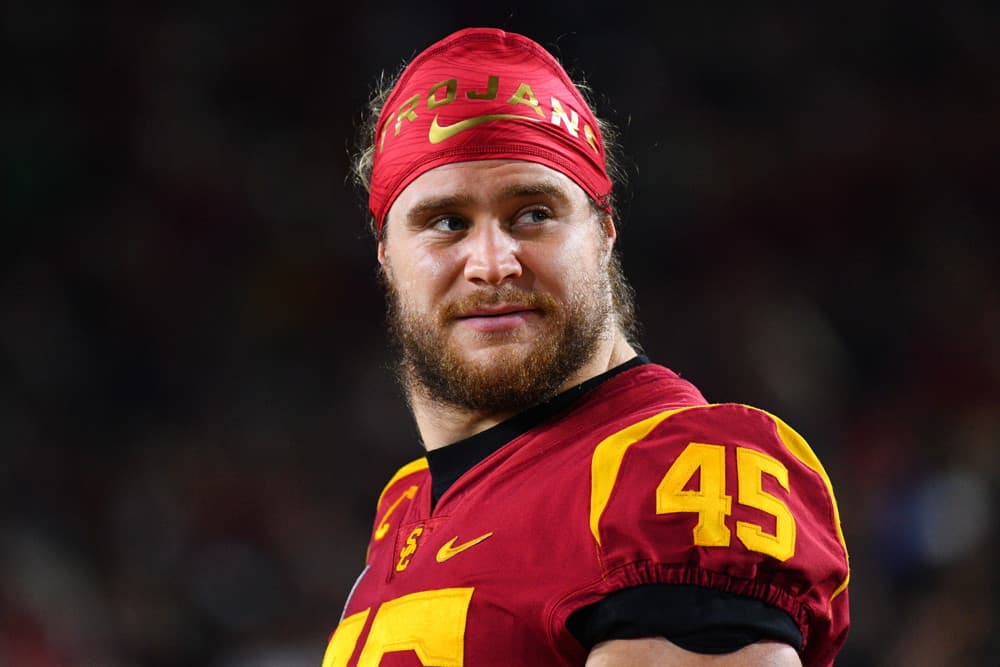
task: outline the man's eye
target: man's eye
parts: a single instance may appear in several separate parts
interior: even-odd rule
[[[545,209],[531,209],[519,215],[515,222],[530,224],[536,224],[548,220],[551,216],[550,212]]]
[[[468,226],[465,220],[455,217],[443,217],[433,222],[432,229],[439,231],[446,231],[451,232],[464,231]]]

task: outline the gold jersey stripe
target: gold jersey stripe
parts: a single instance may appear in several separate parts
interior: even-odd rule
[[[595,540],[600,547],[601,543],[599,521],[609,501],[624,456],[629,447],[644,438],[663,421],[674,414],[701,406],[688,406],[659,413],[629,426],[606,438],[597,445],[592,456],[590,518],[590,527]]]
[[[775,423],[779,437],[787,450],[801,462],[819,475],[825,483],[833,510],[835,526],[840,544],[844,552],[845,562],[848,567],[847,575],[842,583],[835,589],[830,598],[830,603],[847,588],[850,578],[849,556],[841,524],[839,510],[834,493],[832,483],[829,477],[818,458],[803,437],[781,419],[771,413],[750,407],[766,415]]]
[[[428,463],[426,457],[422,457],[405,465],[399,469],[385,486],[380,494],[376,507],[380,507],[385,495],[389,488],[399,480],[411,474],[428,468]]]

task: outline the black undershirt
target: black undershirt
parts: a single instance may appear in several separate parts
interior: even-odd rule
[[[802,643],[801,632],[791,616],[779,609],[757,600],[698,586],[671,584],[645,584],[616,592],[594,604],[574,612],[566,622],[569,630],[588,651],[599,642],[614,639],[629,639],[661,636],[686,650],[707,654],[729,653],[761,640],[773,640],[786,643],[800,651]]]
[[[798,626],[786,612],[757,600],[697,586],[668,584],[646,584],[615,592],[594,604],[576,611],[568,619],[567,628],[588,651],[601,641],[647,637],[664,637],[684,649],[703,654],[729,653],[761,640],[773,640],[788,643],[800,651],[803,641]],[[452,484],[475,465],[514,439],[569,408],[587,393],[619,373],[650,362],[645,356],[640,355],[608,371],[574,387],[491,428],[445,447],[429,451],[427,457],[432,480],[432,503],[436,503]]]
[[[452,444],[427,452],[427,458],[432,480],[432,496],[434,505],[456,480],[478,463],[514,439],[534,428],[550,418],[564,411],[590,391],[609,379],[627,370],[650,362],[648,358],[640,355],[608,371],[571,388],[544,402],[530,408],[486,430]]]

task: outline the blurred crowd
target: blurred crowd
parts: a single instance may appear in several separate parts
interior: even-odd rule
[[[852,630],[838,667],[993,665],[999,652],[1000,306],[1000,6],[988,2],[812,4],[782,10],[711,3],[630,8],[587,2],[477,8],[454,2],[336,6],[332,3],[197,3],[186,8],[109,1],[92,7],[64,0],[16,0],[0,8],[0,100],[0,665],[7,667],[319,667],[328,634],[361,567],[377,494],[397,467],[421,454],[387,351],[372,243],[347,175],[354,128],[376,76],[455,28],[489,24],[534,36],[598,91],[598,112],[619,125],[632,173],[619,210],[623,263],[636,289],[644,352],[698,384],[710,400],[751,403],[781,416],[810,440],[834,481],[852,559]]]

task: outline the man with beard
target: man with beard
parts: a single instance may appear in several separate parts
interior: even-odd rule
[[[493,29],[468,29],[454,33],[423,51],[375,98],[356,172],[367,190],[391,329],[400,351],[399,373],[427,455],[405,466],[387,483],[378,501],[366,563],[327,649],[323,667],[402,665],[476,666],[831,665],[848,632],[847,555],[830,480],[805,441],[776,416],[745,405],[709,404],[692,384],[636,352],[631,295],[615,254],[610,134],[558,62],[530,38]]]

